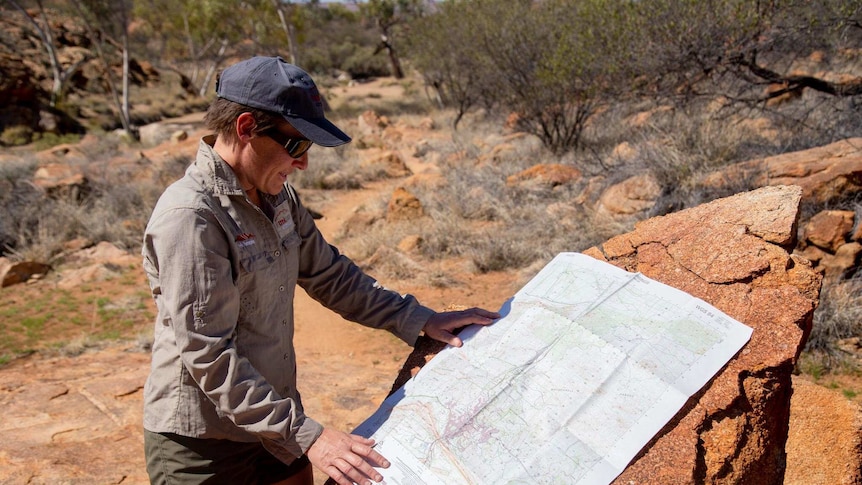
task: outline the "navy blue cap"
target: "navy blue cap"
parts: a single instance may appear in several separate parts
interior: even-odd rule
[[[247,106],[279,114],[305,137],[318,145],[332,147],[348,143],[351,138],[325,118],[322,98],[312,78],[302,69],[285,61],[280,57],[262,57],[258,56],[236,63],[223,70],[216,83],[216,92],[219,97]]]

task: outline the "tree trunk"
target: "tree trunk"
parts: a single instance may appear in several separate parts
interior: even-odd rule
[[[204,97],[209,86],[210,85],[218,67],[223,59],[229,42],[227,38],[223,38],[217,55],[206,74],[204,80],[201,84],[199,90],[199,96]]]
[[[128,136],[134,139],[138,138],[132,127],[130,111],[130,91],[129,68],[130,60],[128,27],[123,27],[122,78],[122,96],[121,115],[123,126]]]
[[[41,0],[36,1],[41,20],[45,27],[43,29],[35,19],[29,15],[27,11],[15,0],[7,0],[7,2],[20,11],[31,24],[37,32],[47,53],[53,78],[52,87],[49,104],[51,107],[55,107],[58,100],[63,89],[64,80],[61,72],[56,50],[53,44],[53,35],[44,9]]]
[[[298,48],[295,35],[295,29],[293,25],[287,22],[287,19],[285,15],[282,2],[279,0],[273,0],[276,9],[283,29],[287,37],[289,52],[290,64],[299,65],[299,57]]]
[[[405,77],[398,55],[396,53],[394,48],[389,41],[388,36],[382,33],[381,38],[382,46],[386,49],[389,57],[392,68],[392,74],[395,78],[400,79]]]

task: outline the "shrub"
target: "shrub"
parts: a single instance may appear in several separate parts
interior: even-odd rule
[[[350,145],[334,148],[322,147],[313,147],[309,152],[309,161],[306,170],[296,170],[291,176],[290,182],[297,188],[332,189],[359,189],[363,180],[360,174],[356,152]]]
[[[31,142],[34,134],[33,128],[25,125],[16,125],[4,129],[2,133],[0,133],[0,144],[7,146],[18,146],[25,145]]]
[[[35,151],[41,151],[62,144],[74,144],[81,140],[82,135],[74,133],[64,134],[60,135],[53,133],[46,132],[39,135],[33,142],[31,149]]]
[[[852,362],[852,358],[838,347],[838,340],[862,336],[862,274],[853,278],[833,284],[824,285],[821,291],[820,304],[814,314],[812,330],[805,348],[808,358],[818,363],[825,370],[834,370],[846,367]]]

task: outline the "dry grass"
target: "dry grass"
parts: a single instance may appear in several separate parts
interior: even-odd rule
[[[561,251],[580,251],[630,229],[633,221],[618,223],[597,219],[589,206],[574,202],[592,177],[600,177],[605,186],[639,173],[651,172],[665,189],[652,214],[666,213],[754,187],[743,181],[719,194],[698,184],[703,174],[727,164],[862,134],[862,117],[848,101],[825,101],[820,97],[808,97],[797,106],[778,107],[767,112],[707,110],[705,106],[669,110],[647,100],[636,104],[617,103],[592,119],[584,135],[584,150],[557,156],[542,148],[533,137],[506,138],[502,120],[483,112],[470,113],[460,122],[458,132],[429,138],[417,153],[426,161],[435,161],[446,183],[414,188],[428,216],[417,222],[385,222],[385,197],[371,202],[363,210],[375,222],[344,234],[336,241],[340,248],[383,280],[412,279],[443,286],[453,284],[438,267],[447,258],[463,259],[476,273],[525,270],[545,262]],[[77,236],[96,242],[106,240],[136,252],[145,222],[162,189],[181,174],[188,161],[179,158],[151,180],[128,184],[128,175],[107,170],[108,161],[134,149],[105,134],[103,142],[82,147],[87,163],[104,163],[104,170],[91,170],[92,191],[83,199],[43,198],[29,183],[36,161],[24,155],[0,164],[0,241],[12,257],[58,262],[64,242]],[[359,113],[371,108],[394,119],[405,112],[430,117],[439,129],[448,130],[455,115],[450,111],[430,109],[429,98],[414,84],[392,80],[368,83],[362,92],[343,93],[338,85],[327,88],[335,123],[347,127]],[[352,146],[316,150],[308,170],[296,174],[291,182],[319,197],[327,189],[354,189],[369,183],[377,176],[361,169],[359,148]],[[842,287],[825,287],[806,358],[819,353],[838,355],[831,346],[837,335],[859,335],[860,307],[858,279]],[[564,186],[506,184],[507,177],[539,163],[558,163],[582,169],[584,179]],[[752,129],[746,120],[765,118],[774,130],[771,137]],[[421,242],[412,253],[392,253],[406,237],[417,237]],[[634,155],[620,156],[618,146],[627,143]],[[809,217],[816,208],[806,208],[802,218]],[[856,203],[857,219],[862,213]],[[648,121],[635,124],[637,117]]]

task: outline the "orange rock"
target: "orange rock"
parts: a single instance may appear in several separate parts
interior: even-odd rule
[[[409,220],[421,218],[424,214],[424,210],[422,204],[416,196],[402,187],[398,187],[394,192],[388,204],[386,217],[388,221],[401,220]]]
[[[824,146],[744,162],[732,165],[707,175],[701,182],[704,186],[717,188],[780,185],[797,185],[803,188],[803,197],[819,202],[826,202],[850,194],[862,191],[862,138],[850,138]]]
[[[80,168],[69,164],[57,163],[50,163],[39,167],[34,173],[33,178],[33,183],[50,195],[67,194],[75,198],[83,196],[88,189],[89,181]]]
[[[840,279],[857,267],[859,261],[859,257],[862,252],[862,244],[855,242],[852,242],[841,245],[836,251],[834,255],[828,255],[821,260],[818,267],[822,267],[825,278],[834,281]]]
[[[512,175],[507,178],[507,184],[511,186],[523,183],[532,183],[553,186],[568,184],[580,180],[582,176],[582,172],[575,167],[567,165],[557,164],[539,164]]]
[[[614,219],[644,213],[652,209],[661,193],[662,189],[655,177],[651,174],[647,173],[634,176],[607,188],[600,197],[597,207],[597,212],[602,215],[607,215]]]
[[[786,459],[784,447],[788,434],[793,367],[810,331],[821,279],[806,260],[787,254],[793,243],[802,191],[799,187],[769,187],[715,201],[701,206],[641,222],[634,231],[616,237],[603,244],[586,250],[587,254],[683,290],[706,301],[755,329],[751,340],[701,392],[696,394],[613,483],[620,484],[742,483],[780,484],[784,480]],[[394,383],[393,390],[399,388],[416,368],[442,349],[441,344],[421,337]]]
[[[49,265],[33,261],[11,262],[6,258],[0,257],[0,287],[6,287],[26,282],[32,278],[42,276],[52,269]]]
[[[791,408],[794,418],[790,424],[787,442],[785,447],[788,457],[784,485],[835,484],[862,484],[862,461],[859,456],[862,451],[862,409],[840,393],[799,377],[793,377],[794,394]]]
[[[369,171],[376,172],[375,175],[392,178],[403,177],[412,175],[412,171],[407,166],[402,157],[396,151],[387,151],[377,156],[367,159],[361,162],[360,166],[364,169]]]
[[[851,211],[828,210],[822,211],[813,216],[804,227],[804,233],[807,241],[816,246],[829,252],[833,253],[842,245],[846,242],[854,225],[855,212]]]

